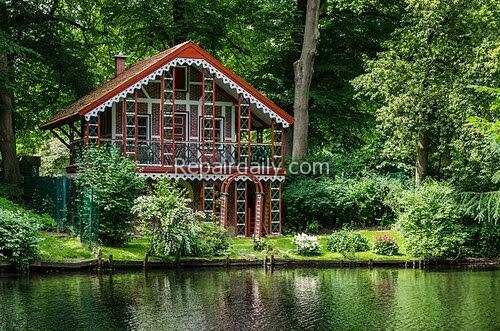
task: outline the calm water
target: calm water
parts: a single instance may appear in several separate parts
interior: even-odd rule
[[[181,330],[302,330],[306,329],[373,330],[387,329],[410,330],[500,330],[500,271],[453,271],[449,272],[382,269],[284,269],[267,272],[260,269],[232,270],[193,270],[139,273],[121,273],[101,276],[84,274],[70,275],[33,276],[29,278],[0,278],[0,330],[23,329],[50,330],[96,329]]]

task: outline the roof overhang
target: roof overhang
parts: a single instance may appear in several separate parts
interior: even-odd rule
[[[89,119],[108,108],[115,102],[119,101],[151,81],[156,79],[171,68],[180,65],[192,65],[200,69],[206,70],[216,78],[217,82],[227,90],[241,96],[257,109],[285,127],[293,124],[293,117],[263,95],[243,79],[225,67],[216,59],[196,44],[188,41],[138,63],[121,75],[96,90],[87,96],[77,101],[65,111],[58,114],[41,126],[41,129],[50,129],[81,118]],[[137,66],[143,64],[143,68]]]

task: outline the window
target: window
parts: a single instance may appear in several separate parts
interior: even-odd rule
[[[138,115],[137,121],[138,139],[141,140],[149,140],[149,115]]]
[[[211,118],[205,118],[204,121],[205,123],[204,128],[204,140],[207,142],[212,142],[213,138],[213,119]],[[216,122],[215,127],[215,141],[218,142],[222,142],[224,137],[223,136],[223,119],[221,118],[216,118],[215,121]],[[200,137],[201,135],[202,134],[200,130]],[[201,124],[201,120],[200,118],[200,122]]]
[[[175,67],[175,89],[178,91],[187,91],[187,67],[183,66],[179,66],[181,67]]]
[[[112,119],[111,115],[112,113],[113,112],[109,109],[100,115],[101,117],[101,137],[104,138],[111,138]]]

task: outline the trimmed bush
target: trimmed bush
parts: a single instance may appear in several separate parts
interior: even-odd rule
[[[338,231],[337,231],[330,235],[327,241],[327,247],[330,251],[342,254],[344,256],[352,254],[356,252],[366,251],[369,250],[369,245],[368,240],[360,235],[359,233],[349,229],[343,229]]]
[[[307,256],[319,255],[320,253],[321,247],[318,241],[318,236],[312,236],[302,233],[294,236],[293,242],[296,246],[297,253],[300,255]]]
[[[4,260],[15,264],[22,269],[27,268],[31,262],[35,260],[38,255],[38,246],[40,239],[38,236],[38,227],[36,223],[29,219],[23,214],[0,209],[0,260]]]
[[[378,254],[380,255],[393,256],[398,254],[399,248],[398,244],[394,238],[386,234],[383,234],[385,235],[376,238],[373,245],[373,251]]]
[[[194,243],[194,247],[192,255],[197,256],[221,256],[226,255],[229,251],[231,241],[229,237],[227,236],[226,231],[223,227],[218,224],[206,223],[200,223],[199,228],[196,232]]]
[[[413,256],[428,259],[438,259],[457,256],[460,253],[467,234],[461,223],[461,210],[453,190],[448,184],[431,181],[429,181],[412,190],[402,191],[395,209],[398,214],[398,219],[395,227],[400,230],[405,240],[404,245],[408,253]]]

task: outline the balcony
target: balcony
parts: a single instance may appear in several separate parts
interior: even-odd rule
[[[133,140],[127,141],[125,148],[123,139],[101,139],[99,145],[102,147],[112,147],[122,151],[129,157],[135,160],[139,166],[146,168],[159,167],[183,167],[204,165],[210,167],[220,166],[229,167],[235,167],[248,166],[266,168],[282,168],[282,153],[280,144],[276,144],[254,143],[242,145],[232,142],[188,142],[184,141],[180,142],[165,141],[163,145],[163,156],[162,153],[162,142],[159,140],[139,140],[136,144]],[[70,165],[73,166],[83,150],[84,144],[83,140],[77,140],[72,143],[70,147],[71,152]]]

